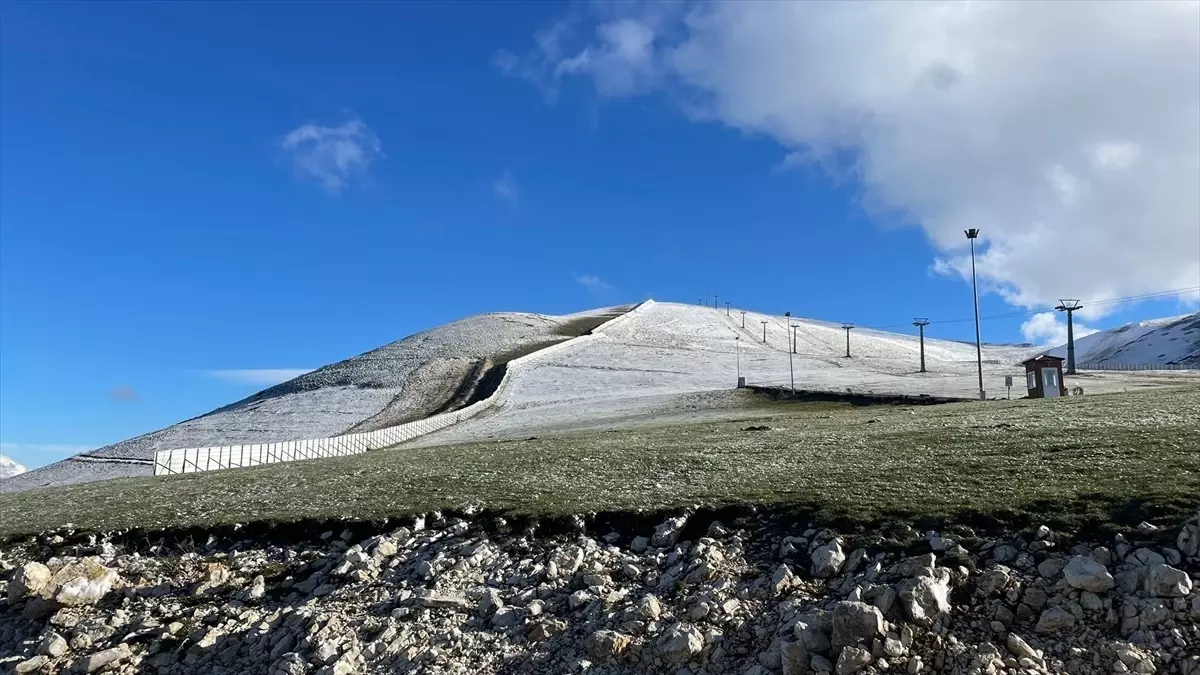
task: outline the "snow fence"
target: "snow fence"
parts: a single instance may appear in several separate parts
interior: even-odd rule
[[[542,359],[560,350],[603,337],[602,331],[623,320],[642,307],[653,302],[648,300],[626,313],[600,325],[591,333],[555,344],[509,362],[500,384],[490,397],[458,410],[374,431],[348,434],[324,438],[262,443],[165,450],[155,452],[153,475],[164,475],[237,468],[300,460],[351,455],[392,446],[445,428],[471,418],[496,405],[507,388],[513,374],[534,360]]]

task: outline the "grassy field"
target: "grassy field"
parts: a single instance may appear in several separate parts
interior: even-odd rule
[[[471,505],[516,515],[553,516],[597,511],[656,510],[695,505],[761,504],[796,509],[820,518],[857,521],[995,518],[1016,522],[1039,520],[1058,525],[1176,519],[1200,507],[1200,389],[1183,389],[1046,400],[956,404],[921,407],[852,407],[834,404],[746,403],[771,407],[771,415],[750,420],[668,426],[435,448],[384,450],[357,456],[170,477],[127,479],[0,495],[0,537],[40,531],[70,523],[85,529],[152,528],[329,518],[373,519]]]

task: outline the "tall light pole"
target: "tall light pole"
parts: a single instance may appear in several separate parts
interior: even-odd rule
[[[727,310],[727,316],[730,316],[730,301],[727,300],[725,303]]]
[[[792,354],[797,353],[797,335],[796,331],[800,324],[791,324],[792,332]]]
[[[762,339],[763,343],[766,343],[766,328],[768,321],[764,320],[760,322],[762,324],[763,328],[763,337]]]
[[[1067,353],[1067,369],[1066,374],[1076,375],[1075,349],[1073,331],[1073,312],[1083,307],[1077,299],[1063,299],[1055,309],[1059,311],[1065,311],[1067,314],[1068,330]]]
[[[850,331],[855,327],[850,324],[843,324],[842,329],[846,331],[846,351],[845,358],[851,358],[850,345]]]
[[[978,228],[972,228],[964,231],[966,236],[970,242],[971,248],[972,272],[972,280],[976,336],[977,358],[979,396],[981,401],[986,400],[986,395],[983,384],[980,329],[978,300],[975,259],[975,251],[974,242],[978,238],[980,231]]]
[[[789,371],[791,393],[794,399],[795,393],[793,361],[793,351],[789,351]],[[792,325],[790,319],[791,315],[790,310],[785,313],[785,321],[788,325]],[[785,338],[786,340],[786,333]]]
[[[740,386],[741,381],[740,368],[740,336],[735,336],[735,347],[737,370],[737,380]]]
[[[919,327],[920,335],[920,372],[926,372],[926,367],[924,347],[924,327],[929,324],[929,320],[926,318],[916,318],[912,324]]]
[[[717,308],[718,304],[717,300],[719,296],[717,295],[719,294],[713,294],[714,301],[713,308]]]

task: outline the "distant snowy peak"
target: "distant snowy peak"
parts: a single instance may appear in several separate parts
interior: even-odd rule
[[[1200,366],[1200,312],[1193,314],[1138,322],[1092,334],[1075,340],[1076,360],[1079,364],[1098,363],[1128,365],[1189,365]],[[1048,351],[1052,355],[1066,358],[1066,344]]]
[[[0,455],[0,480],[10,478],[26,472],[26,468],[12,459],[4,455]]]

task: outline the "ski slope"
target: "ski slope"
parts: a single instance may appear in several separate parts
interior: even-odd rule
[[[578,333],[578,324],[599,323],[629,309],[621,306],[562,316],[521,313],[492,313],[469,317],[421,332],[354,357],[328,365],[208,413],[141,436],[107,446],[6,479],[3,488],[7,491],[136,475],[149,475],[156,450],[260,443],[327,437],[349,432],[370,431],[429,416],[450,403],[463,384],[478,375],[484,362],[507,354],[522,353],[567,340]]]
[[[1200,368],[1200,313],[1139,322],[1092,334],[1075,340],[1076,364],[1163,365],[1194,365]],[[1066,359],[1067,348],[1065,344],[1052,349],[1048,353]]]
[[[513,374],[494,411],[410,443],[415,446],[505,438],[551,430],[586,428],[632,416],[643,416],[648,409],[669,415],[674,399],[693,406],[694,394],[735,388],[739,369],[749,384],[789,385],[793,378],[798,389],[948,396],[976,398],[978,390],[975,345],[926,338],[927,373],[919,373],[919,343],[917,337],[870,330],[851,331],[851,358],[845,358],[845,334],[839,324],[796,318],[796,353],[789,358],[792,340],[786,317],[747,312],[743,329],[741,311],[649,301],[599,333],[602,338],[570,346]],[[1023,371],[1018,362],[1036,353],[1026,348],[984,346],[982,358],[1000,363],[984,365],[985,386],[992,396],[1004,396],[1004,375],[1013,375],[1022,396]],[[767,322],[764,343],[762,321]]]

